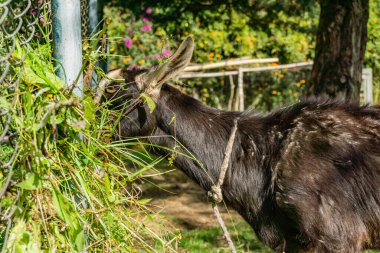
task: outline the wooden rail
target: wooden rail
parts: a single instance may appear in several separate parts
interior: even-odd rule
[[[246,59],[242,58],[242,59],[229,60],[225,60],[220,62],[207,64],[189,66],[185,68],[185,71],[197,71],[210,69],[226,67],[233,66],[249,64],[255,64],[272,63],[276,63],[280,60],[278,58],[274,58],[254,59]]]
[[[291,69],[302,68],[311,67],[313,64],[313,62],[301,62],[299,63],[286,64],[275,66],[267,66],[251,68],[245,68],[241,67],[240,66],[239,71],[229,71],[213,72],[208,72],[204,73],[200,72],[193,72],[187,73],[185,72],[178,77],[182,78],[201,78],[218,77],[234,75],[238,75],[240,70],[241,73],[248,72],[258,72],[274,70],[287,69]]]

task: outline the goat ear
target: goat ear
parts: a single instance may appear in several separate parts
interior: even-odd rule
[[[140,88],[144,89],[147,94],[153,95],[158,92],[163,84],[170,79],[182,72],[189,63],[191,59],[193,53],[194,47],[194,41],[192,37],[187,37],[181,44],[177,50],[168,60],[168,61],[158,66],[151,69],[147,72],[135,78]]]

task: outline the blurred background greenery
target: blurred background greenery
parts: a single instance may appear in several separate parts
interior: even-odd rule
[[[111,68],[123,66],[150,66],[163,60],[171,55],[172,51],[181,40],[190,35],[194,36],[196,44],[193,62],[199,64],[216,62],[227,59],[234,59],[243,57],[260,58],[279,57],[280,64],[313,60],[316,35],[320,10],[317,1],[219,1],[183,1],[148,1],[113,1],[106,6],[105,15],[109,23],[110,51],[110,64]],[[297,101],[302,95],[311,70],[292,71],[284,71],[275,71],[246,74],[244,81],[246,97],[246,105],[263,110],[269,110],[287,103]],[[373,69],[374,79],[374,101],[378,102],[380,98],[380,77],[379,73],[380,65],[380,0],[370,0],[370,18],[368,24],[368,41],[364,67]],[[187,91],[204,102],[219,107],[226,107],[229,94],[228,77],[202,78],[189,79],[181,81]]]

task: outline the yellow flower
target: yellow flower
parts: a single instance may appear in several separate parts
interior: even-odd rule
[[[210,96],[208,95],[210,94],[206,93],[205,92],[204,97],[208,98]]]
[[[205,94],[206,92],[207,94],[208,90],[207,88],[203,88],[202,90]]]
[[[278,91],[277,93],[277,90],[273,90],[272,93],[273,95],[277,95]]]
[[[239,37],[238,37],[234,40],[237,42],[241,42],[241,38]]]
[[[299,82],[297,82],[296,86],[299,88],[301,85],[301,83]]]
[[[209,53],[209,58],[213,58],[214,57],[214,53],[212,52]]]
[[[255,46],[251,43],[249,43],[248,46],[249,48],[253,48]]]
[[[185,36],[189,35],[189,32],[185,31],[184,34]]]
[[[300,82],[302,83],[302,84],[306,82],[303,78]]]
[[[116,50],[113,46],[111,49],[110,47],[110,52],[114,52]]]
[[[284,74],[280,74],[280,78],[284,78]]]
[[[135,41],[138,39],[135,37],[133,37],[132,40]]]
[[[145,63],[145,59],[141,59],[138,63],[139,65],[143,65]]]
[[[275,75],[276,76],[280,75],[279,74],[276,70]]]
[[[215,58],[221,58],[221,55],[219,54],[214,55],[217,57]]]
[[[129,62],[131,59],[131,57],[127,56],[128,57],[124,57],[122,61],[125,63]]]
[[[295,97],[298,97],[298,93],[294,92],[296,93],[293,93],[294,98]]]

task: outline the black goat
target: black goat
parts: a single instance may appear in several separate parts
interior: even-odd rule
[[[104,96],[109,99],[113,97],[112,107],[124,108],[125,114],[120,123],[120,138],[134,136],[161,136],[149,140],[161,146],[174,147],[175,139],[164,136],[172,135],[204,165],[202,166],[194,160],[180,155],[174,160],[175,165],[207,191],[217,180],[225,149],[233,124],[234,119],[238,118],[238,129],[232,153],[230,165],[222,188],[223,196],[227,204],[237,210],[253,228],[261,241],[277,252],[359,252],[366,248],[380,248],[380,107],[374,106],[362,107],[335,102],[312,100],[304,101],[266,115],[262,115],[252,112],[239,112],[223,111],[207,106],[164,83],[184,69],[190,61],[193,49],[193,38],[188,38],[182,44],[175,54],[165,63],[147,70],[114,70],[109,73],[109,77],[126,79],[124,85],[109,81],[102,81],[107,86]],[[156,108],[151,114],[147,105],[141,103],[132,109],[125,105],[126,101],[138,98],[142,92],[156,101]],[[172,118],[176,116],[175,123],[171,124]]]

